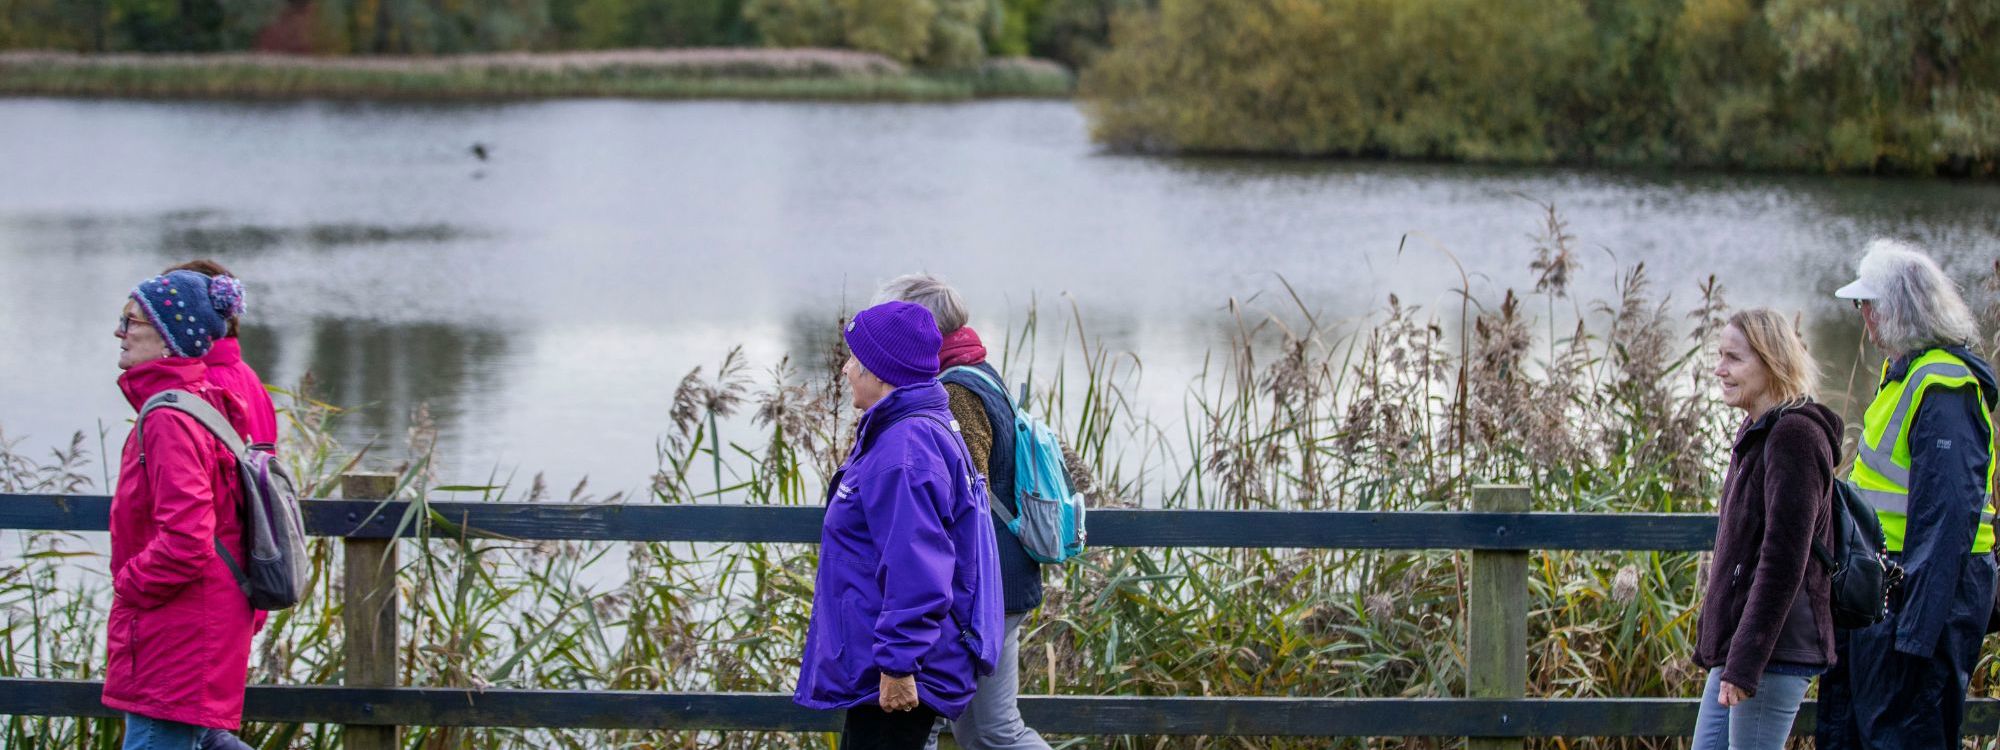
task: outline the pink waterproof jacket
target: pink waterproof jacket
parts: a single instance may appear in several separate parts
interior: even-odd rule
[[[277,419],[272,400],[261,379],[242,359],[240,341],[234,338],[226,338],[215,341],[209,353],[201,359],[207,366],[207,382],[230,393],[240,400],[244,408],[244,422],[237,425],[244,430],[248,443],[277,443]]]
[[[159,410],[126,441],[110,515],[111,557],[114,597],[109,619],[103,705],[152,718],[214,728],[237,729],[240,724],[252,632],[252,608],[212,544],[218,537],[228,549],[243,549],[238,508],[240,492],[233,456],[193,418],[176,411]],[[134,366],[119,379],[120,387],[135,410],[153,395],[169,389],[187,390],[205,399],[241,427],[243,408],[234,397],[205,383],[205,364],[193,358],[168,358]]]

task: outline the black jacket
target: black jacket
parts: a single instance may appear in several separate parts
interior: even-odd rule
[[[1809,401],[1803,405],[1778,408],[1745,423],[1735,443],[1719,509],[1719,521],[1707,592],[1700,609],[1694,663],[1705,668],[1723,667],[1723,680],[1754,694],[1770,662],[1823,666],[1834,663],[1829,572],[1811,555],[1814,543],[1833,548],[1832,485],[1843,427],[1841,418],[1823,405]]]

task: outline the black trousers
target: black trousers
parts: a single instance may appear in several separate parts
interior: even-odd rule
[[[839,743],[839,750],[922,750],[926,745],[938,714],[927,707],[920,706],[914,710],[894,713],[886,712],[878,705],[865,705],[848,709]]]
[[[1894,616],[1872,627],[1836,632],[1837,664],[1821,677],[1816,735],[1817,750],[1933,750],[1959,747],[1970,673],[1977,663],[1994,592],[1994,564],[1990,556],[1978,555],[1967,560],[1965,578],[1954,595],[1949,617],[1931,655],[1916,656],[1895,651],[1897,620]]]

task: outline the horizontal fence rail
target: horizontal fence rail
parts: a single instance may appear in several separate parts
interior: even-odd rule
[[[1523,738],[1565,736],[1637,737],[1691,735],[1698,703],[1691,699],[1617,698],[1525,699],[1527,555],[1540,550],[1697,552],[1711,548],[1717,519],[1707,514],[1527,513],[1526,489],[1483,487],[1474,491],[1472,512],[1092,509],[1089,542],[1094,547],[1176,547],[1472,551],[1468,596],[1468,698],[1022,696],[1021,709],[1029,724],[1046,733],[1083,735],[1386,736],[1469,737],[1473,749],[1520,748]],[[327,499],[303,501],[308,534],[342,538],[346,558],[379,562],[348,566],[343,575],[344,637],[344,686],[249,686],[244,719],[254,721],[344,724],[347,750],[396,748],[400,726],[474,726],[687,731],[837,732],[840,714],[802,709],[783,694],[397,687],[395,538],[416,536],[409,500]],[[798,506],[428,502],[432,536],[644,542],[817,543],[823,507]],[[106,532],[110,501],[107,496],[0,494],[0,529]],[[0,715],[114,717],[100,702],[101,682],[6,677],[0,680]],[[2000,701],[1976,700],[1967,705],[1966,734],[1993,734],[2000,725]],[[349,474],[342,483],[347,498],[381,497],[393,493],[393,477]],[[1810,733],[1815,712],[1810,704],[1802,707],[1793,732]]]
[[[1385,550],[1561,550],[1704,551],[1711,548],[1717,524],[1714,515],[1670,514],[1092,509],[1088,544],[1094,547],[1226,547]],[[430,510],[475,534],[527,540],[585,540],[647,542],[735,542],[818,543],[823,507],[817,506],[592,504],[484,502],[428,502]],[[0,529],[107,531],[109,497],[0,494]],[[309,535],[375,540],[396,535],[409,501],[313,500],[302,503]]]
[[[1399,736],[1465,736],[1519,738],[1554,736],[1644,737],[1691,735],[1698,705],[1694,699],[1613,698],[1585,699],[1331,698],[1066,697],[1022,696],[1019,705],[1027,723],[1046,733],[1086,735]],[[323,686],[251,686],[247,692],[245,720],[273,722],[604,729],[838,732],[840,714],[801,708],[788,695],[765,693],[669,693],[645,691],[477,690],[451,688],[360,688]],[[113,717],[120,714],[97,704],[101,683],[87,681],[0,679],[0,714]],[[1966,728],[1991,727],[2000,722],[2000,700],[1978,699],[1967,702]],[[1809,701],[1801,707],[1794,733],[1811,733],[1815,706]]]

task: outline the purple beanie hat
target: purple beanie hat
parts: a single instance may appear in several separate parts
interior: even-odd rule
[[[919,305],[901,301],[888,301],[861,311],[848,323],[844,336],[850,350],[861,365],[886,384],[898,388],[931,380],[937,376],[942,338],[930,311]]]

